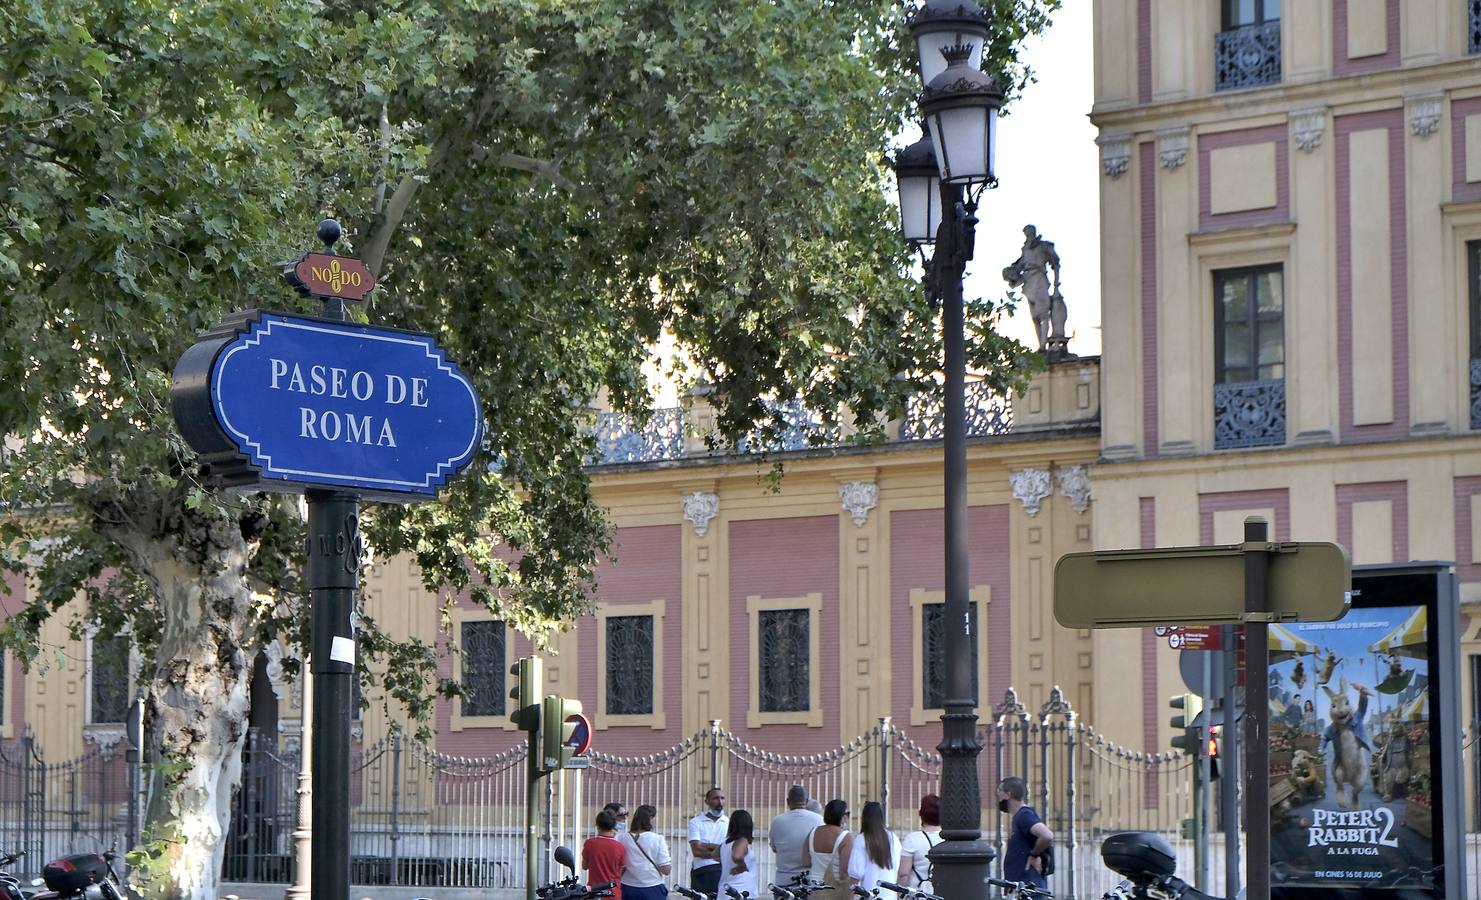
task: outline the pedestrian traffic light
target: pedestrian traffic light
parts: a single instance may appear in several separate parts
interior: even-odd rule
[[[580,724],[581,703],[576,700],[552,695],[544,698],[541,726],[543,747],[541,757],[542,768],[546,771],[554,771],[564,768],[576,751],[571,745],[571,738]],[[567,721],[575,717],[577,721]]]
[[[525,657],[517,660],[510,670],[510,674],[514,676],[515,684],[510,693],[510,698],[515,701],[515,707],[509,717],[521,730],[536,731],[540,725],[540,699],[543,687],[543,666],[540,657]]]
[[[1220,777],[1219,760],[1220,743],[1222,726],[1212,726],[1209,731],[1208,750],[1208,755],[1210,759],[1210,780],[1216,780]]]
[[[1193,724],[1202,710],[1203,702],[1199,695],[1188,693],[1173,696],[1169,701],[1169,705],[1172,709],[1180,711],[1179,715],[1171,716],[1170,727],[1182,733],[1174,735],[1171,741],[1172,746],[1190,756],[1197,757],[1202,753],[1201,728]]]

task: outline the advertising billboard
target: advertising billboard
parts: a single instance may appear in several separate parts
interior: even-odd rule
[[[1445,742],[1454,740],[1456,692],[1457,632],[1453,580],[1448,567],[1410,567],[1354,571],[1352,608],[1337,621],[1275,624],[1269,627],[1270,770],[1272,897],[1318,896],[1407,898],[1460,896],[1447,891],[1446,850],[1457,829],[1446,827],[1457,811],[1446,808],[1446,790],[1459,788],[1459,771]]]

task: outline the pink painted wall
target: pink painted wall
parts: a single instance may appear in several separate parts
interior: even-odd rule
[[[1408,269],[1404,110],[1394,109],[1336,117],[1335,124],[1335,155],[1337,248],[1337,298],[1339,410],[1342,442],[1401,439],[1409,436],[1409,366]],[[1350,136],[1354,131],[1387,128],[1389,140],[1390,232],[1389,246],[1355,248],[1362,253],[1388,252],[1391,256],[1391,303],[1393,420],[1392,424],[1354,425],[1353,371],[1352,266],[1354,250],[1351,232]]]
[[[1199,494],[1200,532],[1200,544],[1209,545],[1214,542],[1214,514],[1220,511],[1271,508],[1275,510],[1274,539],[1280,541],[1290,541],[1290,519],[1289,492],[1287,488]]]
[[[1143,456],[1156,457],[1159,451],[1159,386],[1158,382],[1157,253],[1156,181],[1157,159],[1154,141],[1144,141],[1139,146],[1141,274],[1141,291],[1143,430]]]
[[[1400,0],[1388,0],[1386,10],[1387,48],[1384,54],[1354,59],[1348,59],[1348,0],[1332,0],[1333,44],[1333,73],[1337,76],[1362,74],[1396,68],[1400,65]]]
[[[809,622],[818,632],[820,658],[812,661],[808,677],[819,679],[823,726],[819,728],[795,724],[765,726],[765,747],[786,747],[790,753],[808,754],[834,748],[842,741],[839,726],[840,687],[839,682],[839,516],[818,516],[731,522],[729,528],[730,576],[730,664],[731,680],[730,719],[721,725],[751,744],[761,742],[761,730],[745,727],[751,695],[759,689],[759,675],[751,670],[750,655],[751,628],[747,608],[747,597],[799,597],[814,592],[822,594],[821,621]]]
[[[663,730],[629,726],[597,730],[593,746],[603,752],[622,755],[641,755],[677,744],[682,740],[682,579],[681,534],[679,525],[621,528],[614,534],[612,554],[597,567],[597,601],[615,605],[666,600],[663,627],[663,682],[654,686],[661,697],[666,726]],[[598,652],[600,636],[594,616],[581,617],[577,625],[580,658],[578,668],[579,698],[586,710],[597,711]]]
[[[1407,482],[1401,481],[1351,484],[1340,484],[1336,486],[1336,511],[1338,542],[1351,551],[1353,544],[1352,506],[1355,502],[1374,501],[1386,501],[1390,503],[1392,522],[1392,557],[1395,562],[1409,561]]]
[[[443,753],[460,756],[479,757],[495,754],[527,739],[524,732],[498,727],[474,727],[455,732],[450,729],[454,700],[440,700],[437,704],[435,715],[438,750]],[[451,678],[453,673],[452,659],[448,644],[456,643],[458,635],[439,632],[437,641],[439,658],[438,673],[441,678]],[[519,658],[531,654],[532,648],[531,641],[514,631],[512,640],[506,641],[505,654],[506,668]],[[457,608],[473,611],[482,609],[463,594],[454,601]],[[512,563],[519,556],[504,548],[496,548],[494,554]],[[506,691],[513,685],[510,676],[506,675]],[[506,713],[512,708],[506,699]]]
[[[1153,752],[1159,750],[1159,715],[1161,706],[1158,695],[1158,638],[1153,629],[1146,628],[1142,630],[1142,675],[1143,727],[1144,751]],[[1142,549],[1156,548],[1156,497],[1141,497],[1139,501],[1140,525],[1140,545]],[[1145,801],[1149,807],[1156,805],[1157,791],[1155,780],[1148,780]]]
[[[909,731],[912,740],[933,746],[941,735],[938,723],[913,728],[909,725],[915,682],[923,676],[915,667],[915,641],[920,640],[918,623],[911,621],[910,591],[914,589],[944,590],[944,525],[942,509],[894,511],[890,519],[891,540],[890,587],[893,689],[890,708],[895,723]],[[992,592],[985,623],[988,640],[988,696],[980,698],[979,714],[985,718],[1012,684],[1012,627],[1010,515],[1007,505],[970,506],[968,518],[969,585],[989,584]]]
[[[1455,559],[1458,577],[1461,582],[1481,581],[1481,560],[1472,559],[1473,530],[1477,524],[1472,521],[1471,508],[1471,497],[1481,493],[1481,475],[1454,478]]]
[[[1466,178],[1468,150],[1466,140],[1466,120],[1469,116],[1481,114],[1481,97],[1452,101],[1451,108],[1452,152],[1452,201],[1456,202],[1481,200],[1481,182],[1468,182]]]
[[[1287,129],[1284,125],[1270,126],[1221,132],[1198,136],[1200,229],[1205,230],[1244,227],[1289,221],[1290,217],[1289,191],[1289,163]],[[1211,176],[1210,155],[1213,150],[1267,143],[1274,142],[1276,150],[1276,203],[1274,207],[1217,214],[1211,213]]]

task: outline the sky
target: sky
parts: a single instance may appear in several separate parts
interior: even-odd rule
[[[1095,130],[1087,117],[1093,103],[1092,3],[1088,0],[1067,0],[1045,34],[1027,43],[1024,57],[1038,78],[1011,107],[999,123],[995,167],[1000,187],[984,193],[980,203],[975,256],[967,269],[966,296],[1002,297],[1006,288],[1000,271],[1016,259],[1021,250],[1023,225],[1034,224],[1043,238],[1053,241],[1061,262],[1061,287],[1068,312],[1066,331],[1071,337],[1070,350],[1083,356],[1100,354],[1099,173]],[[1034,329],[1026,307],[1005,321],[1002,330],[1031,347],[1035,346]]]

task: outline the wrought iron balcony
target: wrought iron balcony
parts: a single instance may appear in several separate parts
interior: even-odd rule
[[[1279,20],[1257,25],[1244,26],[1216,34],[1215,58],[1216,70],[1215,90],[1220,91],[1241,89],[1281,83],[1281,35]]]
[[[654,462],[685,458],[689,422],[682,406],[655,410],[644,426],[639,427],[631,417],[619,412],[599,412],[595,425],[596,447],[589,462],[594,465]],[[800,400],[782,402],[763,400],[768,413],[783,424],[770,432],[759,428],[739,441],[736,451],[742,454],[784,452],[842,445],[846,436],[838,426],[826,426],[821,416],[803,406]],[[977,382],[966,385],[966,420],[968,436],[1002,435],[1014,429],[1010,400],[991,391],[986,383]],[[901,441],[934,440],[942,438],[943,422],[942,400],[939,392],[914,396],[907,404],[905,418],[888,439]]]
[[[680,458],[685,453],[684,411],[680,406],[655,410],[645,427],[639,428],[631,417],[617,412],[603,412],[598,414],[595,432],[597,447],[592,464],[649,462]]]
[[[1285,387],[1282,378],[1247,382],[1216,384],[1214,390],[1215,449],[1232,449],[1284,445],[1286,420]]]
[[[1481,53],[1481,0],[1467,0],[1468,10],[1468,53]]]
[[[965,415],[967,436],[998,435],[1012,430],[1011,404],[1008,399],[992,392],[987,383],[978,381],[965,384]],[[901,441],[942,439],[944,424],[943,395],[934,393],[915,395],[907,404],[905,418],[900,427],[898,436]]]
[[[1470,364],[1470,420],[1472,429],[1481,429],[1481,359],[1471,359]]]

